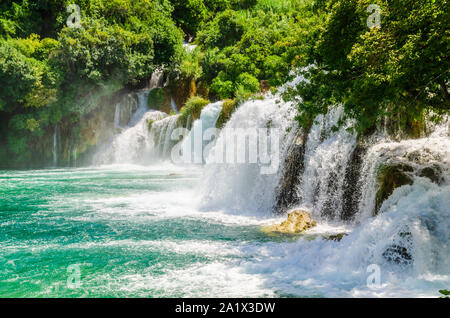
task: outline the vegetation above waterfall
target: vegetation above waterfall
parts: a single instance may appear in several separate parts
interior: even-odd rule
[[[450,109],[449,86],[450,64],[449,55],[450,41],[448,25],[450,20],[448,0],[429,0],[419,1],[397,0],[345,0],[341,1],[317,1],[317,10],[326,12],[326,16],[310,58],[314,65],[303,72],[308,81],[302,82],[291,95],[291,99],[301,95],[299,111],[299,121],[307,126],[317,114],[326,113],[330,106],[339,103],[344,105],[347,117],[355,118],[359,132],[372,132],[375,126],[388,118],[388,130],[399,129],[411,136],[418,136],[423,129],[424,115],[432,110],[434,114],[448,113]],[[367,27],[371,4],[377,4],[380,11],[378,27]]]
[[[449,60],[448,1],[370,0],[73,0],[5,0],[0,5],[0,165],[21,166],[35,161],[38,153],[43,163],[50,161],[55,125],[70,139],[83,143],[80,132],[90,130],[110,108],[100,109],[101,105],[112,104],[115,94],[124,90],[144,87],[157,68],[163,69],[170,86],[151,95],[148,100],[156,100],[160,109],[166,109],[171,95],[178,106],[184,106],[187,100],[198,95],[206,100],[231,99],[224,104],[229,108],[221,115],[220,126],[224,124],[239,103],[258,93],[283,84],[287,81],[292,70],[302,70],[307,80],[285,94],[286,99],[296,100],[299,105],[298,121],[304,126],[309,126],[316,115],[327,111],[332,104],[343,103],[347,117],[355,118],[358,131],[369,132],[383,119],[389,117],[392,126],[399,127],[417,136],[426,113],[442,114],[449,111]],[[380,27],[369,28],[367,23],[370,13],[366,10],[372,3],[380,7]],[[75,20],[68,19],[76,10],[68,9],[72,3],[80,7],[80,27],[70,27]],[[180,118],[184,118],[194,105],[202,105],[198,98],[190,107],[186,107]],[[183,39],[197,45],[195,49],[183,49]],[[89,129],[79,126],[87,120]]]

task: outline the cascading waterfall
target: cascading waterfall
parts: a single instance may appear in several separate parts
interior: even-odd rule
[[[156,160],[164,160],[169,159],[170,151],[176,142],[177,141],[173,141],[171,137],[174,130],[177,126],[179,115],[175,115],[173,116],[169,116],[162,119],[153,123],[151,128],[150,135],[150,139],[152,144],[151,149],[152,155],[151,157]]]
[[[72,154],[73,162],[72,160],[72,164],[75,168],[77,165],[77,163],[78,147],[76,143],[73,147]]]
[[[120,102],[116,104],[114,119],[114,127],[116,128],[120,128],[120,120],[121,108],[121,104]]]
[[[193,123],[192,128],[187,136],[184,138],[182,146],[182,153],[187,152],[187,156],[185,156],[186,161],[196,164],[201,164],[205,163],[205,159],[208,154],[208,149],[207,147],[211,140],[203,140],[203,136],[208,129],[215,128],[217,121],[223,106],[223,102],[217,102],[208,105],[202,110],[200,118]],[[202,142],[202,147],[198,147],[196,144],[196,139]]]
[[[148,121],[159,121],[168,115],[158,111],[150,111],[145,114],[137,124],[125,130],[120,134],[116,135],[112,143],[106,151],[101,151],[95,159],[95,164],[104,164],[113,163],[117,164],[134,163],[145,163],[145,155],[149,152],[153,145],[148,130]]]
[[[147,90],[140,92],[137,96],[138,102],[137,100],[137,105],[138,105],[137,109],[131,117],[131,118],[128,124],[128,127],[132,127],[139,123],[143,117],[148,111],[147,99],[148,99],[149,90]]]
[[[176,104],[174,99],[173,98],[172,96],[171,98],[171,102],[170,100],[171,105],[171,109],[176,113],[179,113],[178,108],[178,106]]]
[[[110,144],[105,146],[95,155],[93,160],[94,164],[109,164],[114,163],[118,164],[127,163],[143,163],[145,157],[149,152],[149,150],[152,146],[148,126],[150,121],[158,121],[168,116],[167,114],[157,111],[149,111],[147,106],[148,90],[145,90],[138,93],[136,98],[134,94],[128,94],[125,99],[116,104],[116,111],[114,121],[114,125],[116,128],[120,127],[124,130],[114,136]],[[128,126],[124,128],[119,124],[122,120],[122,105],[126,105],[130,110],[135,110],[134,114],[129,116]]]
[[[373,216],[375,211],[375,198],[378,186],[377,179],[377,171],[382,165],[391,160],[395,160],[409,165],[415,170],[434,165],[439,167],[443,172],[443,177],[449,178],[450,174],[450,142],[448,124],[448,120],[444,120],[443,123],[433,128],[435,130],[426,138],[396,141],[391,140],[388,136],[383,135],[373,137],[374,141],[372,145],[369,149],[363,161],[363,166],[361,172],[361,178],[358,185],[362,190],[362,194],[358,210],[359,210],[358,219],[360,221]]]
[[[8,213],[9,220],[2,224],[8,236],[0,253],[0,258],[14,260],[21,256],[20,276],[11,281],[15,268],[14,262],[6,263],[5,271],[0,271],[0,280],[9,282],[0,292],[15,297],[20,290],[27,296],[45,297],[58,295],[73,297],[75,292],[101,297],[132,296],[262,296],[437,296],[438,289],[447,289],[450,281],[449,233],[450,223],[450,140],[448,120],[432,128],[429,137],[411,140],[395,140],[382,133],[369,138],[356,136],[347,130],[351,122],[337,127],[344,110],[338,106],[317,117],[308,133],[296,125],[296,103],[283,102],[278,95],[267,94],[264,100],[250,100],[239,106],[225,126],[212,141],[193,142],[196,134],[203,135],[208,128],[214,128],[222,106],[221,102],[208,104],[181,143],[171,139],[178,126],[180,116],[147,109],[147,91],[129,94],[113,107],[108,129],[112,138],[95,157],[95,164],[138,164],[147,166],[119,166],[4,173],[0,183],[3,187],[5,211],[17,211],[17,201],[22,200],[25,213]],[[272,214],[288,163],[294,163],[291,170],[298,172],[288,185],[298,194],[292,207],[309,209],[318,226],[303,235],[293,237],[262,232],[260,226],[281,221]],[[75,291],[58,287],[67,279],[66,271],[59,271],[59,276],[45,275],[45,285],[37,286],[35,278],[48,268],[60,268],[62,259],[78,262],[81,249],[85,258],[82,264],[91,264],[82,288]],[[414,182],[396,188],[384,202],[376,205],[380,168],[398,162],[408,168]],[[251,142],[236,145],[235,140],[249,131],[269,133],[271,128],[279,133],[279,152],[273,141],[257,144],[259,150],[266,150],[271,161],[242,162],[238,160],[240,154],[252,155]],[[77,164],[77,144],[75,140],[61,142],[64,126],[55,126],[53,134],[53,158],[55,166],[63,161],[66,150],[69,164]],[[200,158],[199,165],[166,165],[175,143],[193,158]],[[379,268],[381,276],[379,287],[368,287],[369,268]],[[346,201],[349,193],[355,196],[355,212],[348,213]],[[60,240],[61,228],[79,235]],[[440,174],[434,178],[424,173],[424,168]],[[221,163],[216,160],[225,150],[227,161]],[[272,162],[276,168],[270,173],[262,173]],[[227,157],[229,147],[235,147],[233,156]],[[329,236],[347,233],[341,240]],[[291,151],[300,153],[290,162]],[[36,237],[34,233],[46,233],[45,238]],[[61,224],[55,229],[55,215]],[[40,253],[28,253],[30,246]],[[303,79],[297,77],[291,85]],[[7,292],[14,285],[14,293]],[[238,135],[229,134],[238,129]],[[62,185],[55,191],[55,184]],[[341,217],[350,214],[352,218]]]
[[[58,163],[58,127],[59,126],[55,125],[53,137],[53,148],[52,152],[53,156],[53,166],[56,167]]]
[[[160,69],[156,69],[152,74],[148,87],[150,90],[155,88],[160,87],[163,85],[164,75],[164,71]]]
[[[315,120],[307,139],[304,161],[305,168],[298,191],[302,207],[312,212],[314,217],[318,218],[325,217],[332,219],[336,219],[340,217],[343,207],[343,197],[345,182],[345,175],[350,159],[352,153],[356,145],[356,135],[346,131],[348,125],[342,125],[338,131],[333,131],[343,114],[343,107],[334,107],[325,115],[319,115]]]
[[[216,153],[223,153],[223,148],[228,142],[226,132],[235,129],[262,129],[275,128],[279,133],[280,140],[279,153],[272,157],[273,161],[282,160],[295,134],[295,108],[292,104],[281,101],[278,96],[267,96],[265,100],[254,100],[246,102],[237,109],[219,135],[215,144],[206,160],[206,165],[202,185],[200,190],[201,196],[201,208],[207,210],[224,210],[237,213],[266,214],[268,215],[272,212],[273,202],[276,195],[275,191],[281,177],[281,167],[277,166],[275,172],[268,174],[261,174],[262,167],[267,165],[260,162],[254,163],[228,163],[222,164],[216,162]],[[244,149],[235,149],[239,152],[249,153],[247,142]]]

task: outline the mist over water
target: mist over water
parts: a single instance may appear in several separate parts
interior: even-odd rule
[[[355,214],[350,220],[343,220],[346,171],[353,166],[352,156],[357,144],[356,136],[343,127],[335,129],[343,110],[337,107],[316,119],[305,141],[304,169],[295,190],[300,200],[297,207],[308,209],[319,225],[302,237],[276,236],[262,232],[261,226],[280,222],[286,217],[273,215],[279,183],[283,179],[285,159],[299,130],[295,121],[295,106],[284,102],[276,95],[267,95],[264,100],[249,101],[240,106],[224,128],[276,128],[280,131],[279,167],[274,174],[261,174],[262,163],[218,164],[212,158],[218,147],[228,142],[222,133],[211,144],[203,164],[171,164],[171,152],[176,143],[170,138],[177,127],[178,115],[172,116],[146,108],[146,92],[142,92],[128,123],[123,124],[119,118],[124,106],[117,106],[115,124],[117,132],[94,157],[94,165],[86,168],[15,171],[0,171],[0,263],[0,297],[263,297],[318,296],[323,297],[436,296],[439,289],[448,288],[450,281],[450,203],[449,158],[450,140],[446,123],[433,128],[434,132],[424,139],[394,141],[385,136],[374,138],[363,155],[358,185],[361,190]],[[413,184],[397,188],[375,216],[375,195],[377,188],[377,171],[382,164],[394,159],[406,162],[418,170],[431,164],[439,164],[444,174],[439,184],[415,175]],[[204,108],[200,120],[193,123],[193,131],[215,127],[223,103],[213,103]],[[380,267],[380,285],[375,288],[368,285],[368,267],[373,264]],[[68,288],[71,264],[80,267],[80,287]],[[325,239],[329,235],[347,233],[340,242]],[[183,143],[193,146],[192,134],[188,134]],[[400,248],[404,258],[396,261]],[[248,151],[248,144],[240,151]]]

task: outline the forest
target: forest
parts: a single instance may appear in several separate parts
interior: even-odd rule
[[[450,111],[449,96],[450,8],[447,0],[126,0],[3,0],[0,5],[0,167],[25,167],[35,164],[38,157],[50,157],[49,150],[42,150],[46,140],[51,139],[55,125],[63,123],[76,133],[79,123],[95,111],[106,100],[118,92],[143,88],[156,70],[163,70],[169,86],[159,94],[178,95],[176,99],[184,115],[190,110],[189,105],[206,105],[207,101],[226,100],[228,117],[243,101],[259,97],[266,91],[273,91],[299,73],[307,79],[284,94],[284,98],[298,103],[297,121],[304,127],[310,127],[318,114],[325,114],[331,105],[343,104],[346,118],[354,119],[354,129],[360,134],[371,133],[387,117],[390,130],[399,130],[411,137],[419,136],[425,119],[438,120]],[[369,23],[374,13],[379,15],[376,27]],[[195,45],[193,50],[186,50],[183,42]],[[375,4],[378,12],[367,9]]]

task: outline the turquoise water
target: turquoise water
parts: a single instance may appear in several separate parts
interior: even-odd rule
[[[107,166],[98,168],[15,171],[0,171],[0,297],[289,297],[296,296],[355,297],[438,296],[438,290],[448,288],[450,261],[448,255],[449,185],[439,187],[423,179],[394,193],[394,205],[381,215],[356,225],[321,222],[303,237],[270,236],[261,230],[261,226],[282,221],[272,216],[249,214],[245,211],[203,210],[199,184],[203,181],[201,168],[187,169],[163,165],[151,167],[127,166]],[[410,228],[413,239],[413,263],[406,265],[390,263],[383,255],[401,229]],[[374,264],[380,267],[380,285],[375,289],[367,285],[368,267]],[[322,236],[344,232],[350,233],[341,242],[327,241]],[[439,226],[429,227],[430,222]]]
[[[195,170],[185,170],[115,166],[95,169],[63,169],[24,171],[0,171],[0,261],[3,265],[0,271],[0,297],[171,297],[194,296],[273,296],[273,290],[264,287],[260,278],[237,271],[239,262],[247,260],[252,257],[238,249],[247,244],[258,244],[275,240],[262,233],[256,221],[240,225],[227,223],[223,215],[197,212],[194,207],[195,194],[192,190],[199,180],[199,172]],[[79,285],[67,285],[73,278],[70,265],[78,265],[80,276]],[[241,288],[234,286],[246,281],[251,284]],[[204,285],[211,285],[209,290],[204,289]]]

